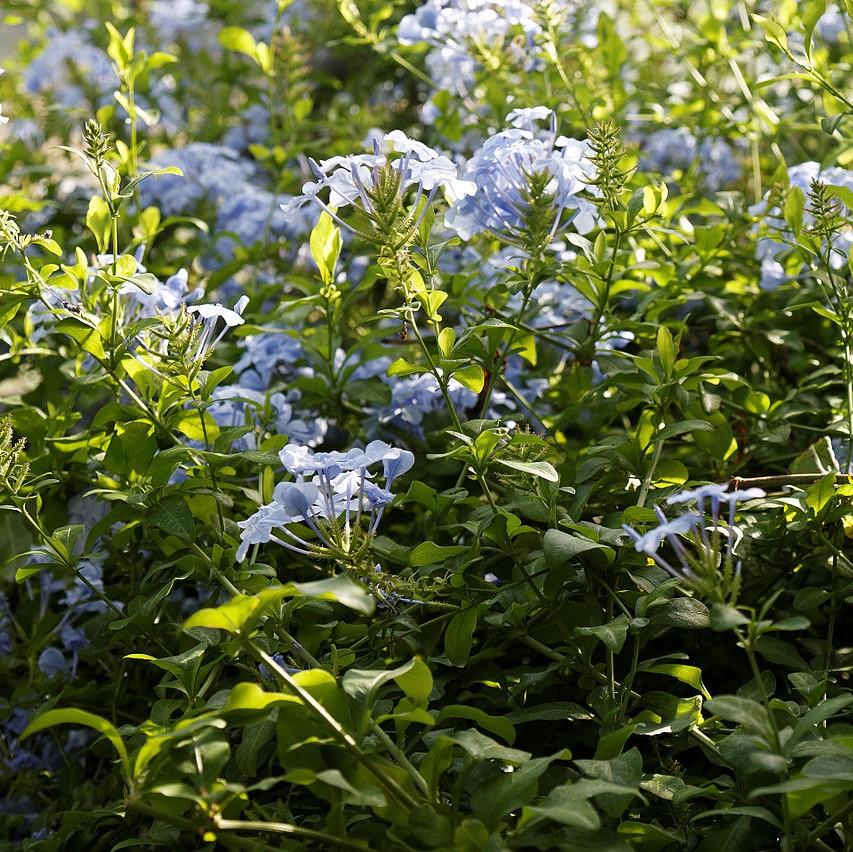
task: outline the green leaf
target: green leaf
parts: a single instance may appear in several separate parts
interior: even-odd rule
[[[274,705],[289,702],[301,703],[301,699],[293,695],[277,692],[265,692],[257,683],[243,682],[237,684],[231,688],[226,701],[221,710],[223,714],[241,711],[262,711]]]
[[[91,354],[100,360],[105,360],[107,356],[103,344],[103,339],[97,329],[78,319],[71,317],[61,320],[54,326],[55,330],[71,336],[79,345],[82,350]]]
[[[608,546],[584,537],[571,535],[560,530],[548,529],[543,538],[543,548],[545,559],[549,566],[556,566],[565,564],[579,558],[599,566],[605,566],[613,562],[615,558],[615,551]]]
[[[666,376],[670,375],[677,359],[677,349],[672,336],[668,329],[664,326],[660,326],[657,335],[657,353]]]
[[[640,667],[641,671],[666,675],[674,678],[698,690],[707,698],[711,697],[702,681],[702,671],[699,667],[682,664],[670,663],[659,663],[651,665],[644,665]]]
[[[449,294],[441,290],[425,290],[418,294],[423,306],[425,312],[431,323],[442,320],[439,311],[440,307],[446,300]]]
[[[630,622],[627,615],[623,614],[603,625],[588,627],[576,627],[573,631],[579,636],[593,636],[597,638],[610,650],[618,653],[625,643]]]
[[[509,459],[497,459],[497,462],[507,467],[553,483],[559,483],[559,476],[555,468],[549,463],[544,461],[534,462],[526,462]]]
[[[767,39],[770,43],[775,44],[785,51],[788,49],[787,35],[784,28],[776,21],[757,14],[753,14],[753,19],[758,22],[765,32]]]
[[[720,632],[725,631],[744,624],[748,624],[749,620],[746,616],[736,609],[719,603],[713,603],[710,614],[710,626],[712,630]]]
[[[733,721],[741,725],[748,731],[768,737],[772,731],[767,709],[761,704],[756,701],[736,695],[722,695],[705,702],[705,706],[711,713],[729,721]]]
[[[343,690],[356,700],[371,708],[377,698],[379,689],[393,680],[403,692],[420,706],[425,706],[433,687],[433,679],[429,668],[419,657],[394,669],[386,670],[367,670],[351,669],[346,672],[341,683]]]
[[[403,376],[425,373],[429,371],[426,367],[410,363],[404,359],[398,358],[387,368],[386,375],[390,377]]]
[[[607,760],[576,760],[575,764],[585,776],[595,779],[628,788],[634,793],[604,793],[600,795],[599,803],[603,810],[612,817],[619,817],[630,803],[633,795],[639,795],[639,787],[642,776],[642,756],[635,746],[627,752]]]
[[[442,707],[435,723],[440,724],[447,719],[454,718],[472,721],[481,728],[500,737],[509,745],[513,745],[516,737],[515,729],[510,721],[505,717],[490,715],[479,709],[471,706],[453,704]]]
[[[784,216],[785,220],[795,235],[799,235],[802,225],[804,208],[805,204],[803,192],[797,186],[792,186],[788,191],[784,207]]]
[[[100,733],[111,743],[118,753],[126,780],[130,783],[131,775],[131,766],[126,747],[117,729],[109,721],[89,712],[72,708],[50,710],[38,716],[30,722],[20,736],[21,740],[47,728],[62,724],[70,724],[92,728]]]
[[[835,493],[835,473],[829,473],[824,477],[811,485],[806,490],[805,501],[807,506],[813,510],[816,514],[831,500]]]
[[[219,32],[218,39],[220,44],[227,49],[236,51],[248,56],[257,61],[257,44],[255,39],[250,32],[240,27],[234,26],[226,26]]]
[[[671,424],[654,434],[654,439],[658,441],[663,441],[682,434],[691,434],[698,431],[705,432],[713,431],[714,425],[705,420],[697,419],[691,419]]]
[[[764,808],[756,806],[736,806],[732,807],[704,811],[691,818],[691,821],[697,821],[709,817],[746,816],[753,818],[762,820],[781,830],[782,826],[778,818],[771,812]]]
[[[810,0],[804,4],[800,16],[803,23],[804,33],[804,39],[803,48],[807,57],[811,57],[813,33],[820,19],[826,11],[826,0]]]
[[[440,354],[443,358],[447,359],[451,357],[456,338],[455,330],[451,327],[446,327],[440,331],[437,340]]]
[[[375,606],[374,600],[364,589],[344,573],[331,578],[307,583],[290,583],[284,586],[270,588],[253,595],[236,595],[228,602],[216,608],[205,608],[195,613],[184,622],[184,631],[197,627],[217,629],[240,635],[248,635],[258,619],[270,606],[286,597],[300,597],[337,602],[365,615],[371,615]]]
[[[473,635],[476,628],[478,617],[476,607],[471,607],[457,612],[451,619],[445,632],[444,641],[445,653],[453,666],[464,666],[470,654],[473,640]]]
[[[335,270],[340,253],[342,244],[341,232],[327,211],[322,211],[317,223],[311,232],[309,240],[309,246],[311,254],[318,268],[322,282],[327,286],[333,283],[335,275]]]
[[[471,795],[471,806],[475,816],[489,826],[495,825],[516,809],[526,804],[536,796],[538,789],[538,780],[547,769],[554,758],[548,757],[530,759],[512,773],[501,773],[489,780],[480,783],[473,788]]]
[[[482,391],[485,381],[485,376],[481,367],[472,364],[456,370],[452,374],[453,378],[469,390],[478,394]]]
[[[86,218],[86,225],[95,237],[100,253],[105,253],[110,242],[112,217],[105,201],[99,196],[92,196],[89,202]]]
[[[149,510],[146,517],[151,524],[165,532],[183,539],[191,541],[195,539],[196,533],[194,518],[185,499],[179,495],[171,495],[166,497]]]
[[[465,546],[440,546],[431,541],[427,541],[418,545],[411,550],[409,557],[409,565],[413,567],[421,567],[429,565],[442,563],[448,559],[466,552],[469,549]]]

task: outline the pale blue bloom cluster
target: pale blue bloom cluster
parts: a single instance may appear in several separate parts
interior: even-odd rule
[[[189,305],[203,296],[203,288],[189,288],[189,277],[186,269],[181,269],[163,281],[151,276],[146,278],[147,292],[129,280],[119,287],[125,319],[131,320],[156,317],[160,315],[173,315],[184,305]],[[70,291],[59,288],[44,287],[41,294],[41,301],[32,303],[28,310],[29,320],[32,326],[31,340],[36,343],[49,335],[58,320],[79,313],[81,295],[79,290]],[[94,263],[87,270],[86,283],[87,289],[92,287],[99,272],[109,272],[113,263],[113,254],[96,255]],[[146,269],[141,260],[146,246],[140,245],[135,254],[135,267],[130,274],[147,273]]]
[[[251,546],[272,542],[304,555],[326,551],[332,553],[349,553],[364,519],[369,536],[375,532],[386,506],[393,498],[390,488],[394,480],[409,470],[414,462],[413,453],[374,440],[364,448],[346,451],[316,452],[305,446],[291,443],[284,447],[279,454],[285,469],[295,477],[294,481],[279,483],[275,488],[273,501],[263,506],[252,516],[238,524],[241,529],[241,542],[236,555],[238,563],[245,559]],[[304,524],[316,538],[310,543],[289,527],[296,524]],[[377,474],[370,469],[382,464],[382,485],[375,481]]]
[[[716,191],[732,185],[741,177],[743,170],[742,162],[733,146],[721,138],[697,138],[687,127],[666,128],[652,132],[641,140],[640,169],[656,172],[665,177],[670,177],[676,172],[685,172],[693,166],[707,189]]]
[[[587,142],[557,135],[555,113],[543,107],[512,111],[507,117],[510,127],[490,137],[468,162],[463,176],[475,184],[476,191],[458,200],[447,213],[444,223],[465,241],[478,233],[489,233],[516,244],[528,223],[530,175],[544,173],[550,178],[546,187],[553,204],[553,222],[551,236],[570,226],[582,235],[592,230],[598,221],[597,209],[593,203],[581,195],[587,188],[585,181],[593,176],[594,169],[587,157],[589,150]],[[544,120],[548,122],[547,130],[539,125]]]
[[[37,662],[39,668],[47,678],[73,677],[76,673],[80,651],[89,645],[81,617],[105,612],[106,603],[92,591],[103,592],[103,557],[80,558],[76,565],[78,575],[71,578],[54,576],[47,567],[38,574],[38,584],[29,579],[24,582],[24,588],[31,597],[38,597],[39,611],[42,618],[46,616],[53,602],[62,609],[62,615],[51,631],[51,636],[58,640],[61,648],[54,644],[46,645],[40,652]],[[0,601],[0,645],[11,651],[12,639],[7,630],[13,621],[4,597]],[[30,553],[27,560],[30,565],[52,564],[52,557],[47,551],[37,550]],[[81,505],[78,499],[77,508]]]
[[[207,4],[198,0],[152,0],[147,9],[149,22],[156,32],[160,45],[170,45],[179,41],[186,41],[192,49],[210,48],[217,44],[211,23],[208,19],[209,8]]]
[[[25,746],[17,739],[30,721],[32,714],[17,705],[9,709],[3,708],[4,717],[0,724],[0,764],[13,774],[29,770],[33,771],[56,772],[66,763],[68,756],[83,749],[92,739],[92,733],[82,729],[73,730],[66,734],[61,743],[48,733],[37,735],[27,741]],[[0,815],[16,814],[30,824],[42,811],[34,804],[29,804],[28,796],[17,800],[0,799]]]
[[[457,166],[447,157],[418,141],[410,139],[398,129],[373,140],[374,153],[334,157],[318,162],[312,159],[309,162],[317,180],[303,184],[303,194],[281,208],[289,215],[311,200],[346,229],[354,230],[336,214],[335,210],[352,205],[357,206],[370,217],[375,213],[369,191],[379,183],[381,168],[388,164],[399,173],[401,201],[411,188],[417,188],[410,206],[411,212],[417,210],[422,198],[426,202],[420,215],[424,214],[428,206],[441,191],[450,204],[474,192],[477,188],[473,182],[459,178]],[[329,190],[328,201],[324,201],[319,195],[325,190]]]
[[[300,402],[300,393],[295,388],[286,392],[268,392],[237,385],[229,385],[214,389],[212,396],[213,401],[208,410],[220,428],[251,427],[252,431],[237,440],[235,445],[238,450],[249,450],[257,448],[257,436],[254,430],[260,428],[312,446],[323,440],[328,428],[328,423],[324,418],[308,415],[297,416],[293,407]]]
[[[397,39],[404,45],[428,43],[432,48],[426,59],[427,68],[437,87],[464,96],[482,65],[477,53],[482,50],[508,49],[521,64],[535,51],[535,37],[542,31],[535,12],[535,3],[528,0],[428,0],[415,11],[401,19],[397,32]],[[523,35],[520,41],[512,37],[517,33]]]
[[[667,505],[695,504],[695,509],[669,520],[659,507],[654,507],[660,524],[642,534],[626,524],[623,528],[633,540],[635,550],[651,557],[661,567],[674,577],[694,582],[699,581],[696,568],[709,564],[715,567],[723,558],[732,561],[741,534],[734,523],[737,503],[765,497],[763,489],[755,488],[729,490],[728,485],[709,484],[668,496]],[[677,561],[677,567],[657,552],[664,541],[669,543]],[[728,507],[726,526],[721,528],[721,511],[722,506]],[[689,552],[680,537],[689,537],[694,553]],[[739,562],[735,571],[741,571]],[[726,535],[721,537],[722,528]]]
[[[243,151],[253,144],[263,144],[267,142],[270,129],[270,119],[268,107],[256,103],[248,106],[238,117],[238,122],[225,133],[222,139],[224,145],[238,151]]]
[[[401,377],[388,377],[386,371],[393,359],[388,356],[381,356],[357,367],[349,377],[351,381],[363,381],[378,377],[390,390],[390,400],[382,407],[365,407],[365,415],[375,423],[374,431],[389,427],[402,428],[421,438],[424,434],[423,423],[426,416],[444,408],[445,403],[436,378],[430,373]],[[476,404],[477,395],[452,378],[448,383],[448,391],[456,409],[463,412]]]
[[[763,215],[769,228],[779,234],[779,238],[763,237],[756,242],[756,259],[761,262],[761,274],[760,281],[762,289],[773,290],[789,279],[783,262],[792,247],[784,241],[794,238],[784,220],[782,213],[778,208],[768,209],[768,204],[765,200],[749,209],[755,215]],[[853,192],[853,171],[837,167],[821,168],[817,162],[807,162],[790,167],[787,172],[790,187],[799,189],[807,197],[812,181],[816,180],[831,186],[837,186]],[[853,230],[848,226],[834,238],[830,255],[830,263],[833,269],[841,269],[847,262],[853,240]],[[808,201],[802,223],[807,226],[813,223],[813,218],[808,211]],[[849,215],[848,207],[842,205],[843,210]]]
[[[306,230],[302,221],[284,214],[280,207],[287,197],[278,195],[249,183],[243,188],[224,197],[217,211],[216,228],[220,235],[216,243],[216,249],[219,255],[225,259],[231,259],[234,255],[235,243],[250,246],[262,240],[265,235],[284,235],[293,236]]]
[[[24,73],[24,84],[27,91],[32,94],[49,95],[63,106],[71,108],[86,102],[86,89],[94,95],[96,101],[111,92],[118,82],[108,55],[88,40],[85,30],[76,29],[68,31],[50,30],[46,44],[41,53],[29,62]]]
[[[240,377],[240,382],[243,386],[259,391],[266,390],[280,374],[294,372],[296,363],[304,357],[304,350],[301,342],[285,332],[266,332],[241,338],[238,344],[243,352],[234,365],[234,370]]]
[[[159,153],[151,162],[151,167],[158,168],[177,166],[183,175],[158,175],[140,183],[140,193],[143,206],[157,205],[165,217],[191,213],[203,200],[220,201],[241,190],[255,178],[256,168],[252,162],[241,157],[238,152],[224,145],[200,142],[195,142],[179,148],[168,149]]]
[[[837,4],[833,3],[827,6],[825,11],[817,23],[816,31],[818,36],[828,43],[834,45],[838,43],[841,39],[842,34],[849,33],[849,21],[846,13]]]

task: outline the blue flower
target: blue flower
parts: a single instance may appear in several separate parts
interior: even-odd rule
[[[750,208],[752,215],[764,216],[766,225],[771,233],[776,232],[778,236],[762,236],[756,241],[755,256],[761,262],[760,285],[764,290],[773,290],[789,279],[782,261],[792,252],[789,242],[793,241],[793,236],[784,219],[782,211],[777,207],[769,208],[767,198]],[[853,192],[853,171],[837,167],[822,169],[817,162],[806,162],[791,167],[787,171],[789,187],[798,189],[807,197],[812,182],[816,180],[831,186],[837,186]],[[849,227],[833,237],[829,253],[830,266],[838,271],[847,265],[853,234]],[[807,227],[815,221],[807,208],[803,216],[803,224]],[[850,211],[842,204],[844,211],[849,215]]]
[[[72,79],[71,68],[77,78],[83,81],[88,88],[100,95],[106,95],[118,84],[111,61],[105,53],[88,41],[84,30],[70,30],[66,32],[50,30],[44,51],[28,62],[24,76],[24,84],[27,91],[34,94],[52,94],[55,100],[66,107],[77,107],[86,100],[83,90]]]
[[[593,203],[580,195],[588,187],[584,181],[592,175],[593,167],[587,156],[589,150],[586,142],[557,136],[553,111],[546,110],[551,122],[548,131],[521,129],[530,126],[543,114],[538,108],[509,113],[513,121],[523,126],[506,129],[489,138],[468,162],[464,175],[476,185],[476,192],[466,195],[454,204],[445,217],[446,225],[466,241],[477,233],[491,233],[510,243],[518,243],[527,223],[530,176],[541,173],[550,178],[545,191],[551,196],[553,207],[552,238],[562,228],[572,226],[578,233],[586,234],[596,226],[598,219],[597,209]]]
[[[380,180],[380,169],[388,164],[400,175],[399,192],[401,205],[405,202],[410,189],[416,188],[414,199],[409,204],[410,216],[421,216],[440,190],[451,204],[474,192],[477,188],[471,181],[459,178],[457,166],[447,157],[418,141],[410,139],[397,129],[374,141],[374,153],[334,157],[321,161],[309,160],[316,179],[303,185],[303,195],[281,207],[288,214],[297,210],[308,201],[312,201],[334,218],[343,227],[353,231],[352,227],[339,218],[335,210],[353,205],[359,208],[370,218],[375,214],[371,193]],[[328,203],[319,195],[328,189]],[[426,205],[417,213],[420,203],[425,197]]]
[[[60,650],[52,646],[44,649],[39,656],[37,662],[39,668],[47,677],[51,678],[68,673],[68,664],[64,656]]]
[[[703,183],[713,192],[730,185],[739,179],[743,171],[742,164],[733,147],[721,138],[706,138],[700,141],[687,127],[658,129],[642,139],[640,165],[643,170],[659,172],[662,176],[670,176],[676,171],[685,172],[694,165]]]
[[[641,536],[632,528],[626,525],[622,527],[634,539],[634,547],[637,552],[643,552],[649,555],[655,554],[663,540],[695,530],[703,520],[703,516],[696,512],[691,512],[668,521],[661,515],[661,523]]]
[[[240,375],[241,384],[259,391],[267,390],[278,372],[283,369],[293,369],[296,362],[304,358],[304,350],[300,341],[286,333],[266,332],[242,338],[238,344],[244,352],[234,366],[235,372]]]
[[[530,57],[535,51],[535,37],[541,32],[533,2],[519,0],[428,0],[412,14],[403,17],[398,27],[397,38],[404,45],[426,43],[433,47],[426,59],[427,67],[438,88],[464,95],[474,81],[476,73],[481,67],[479,46],[486,45],[492,50],[502,47],[514,54],[519,63],[530,63]],[[512,37],[518,32],[524,37],[520,43]]]
[[[305,556],[313,553],[348,554],[363,544],[362,518],[369,538],[377,528],[385,507],[394,498],[389,488],[394,480],[409,470],[414,462],[413,454],[380,441],[372,441],[364,449],[354,448],[347,451],[316,452],[305,446],[289,443],[279,453],[284,468],[296,477],[295,481],[280,483],[275,487],[272,503],[260,507],[256,513],[238,524],[242,531],[236,558],[238,562],[244,560],[250,546],[272,541]],[[317,539],[310,544],[288,526],[303,522]],[[374,481],[376,474],[370,469],[382,463],[384,486]]]

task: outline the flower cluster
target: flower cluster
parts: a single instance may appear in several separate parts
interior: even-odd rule
[[[438,87],[463,96],[474,81],[476,71],[482,67],[483,57],[486,52],[499,50],[506,42],[517,60],[522,61],[534,45],[534,38],[542,31],[535,12],[535,3],[524,0],[428,0],[417,11],[404,17],[397,28],[397,39],[404,45],[426,43],[433,47],[426,59],[427,68]],[[511,39],[516,31],[524,37],[520,43]]]
[[[88,100],[87,93],[99,101],[117,84],[111,61],[105,53],[91,42],[84,31],[74,30],[66,31],[54,30],[49,33],[45,47],[28,65],[24,77],[24,83],[27,91],[33,94],[49,95],[65,107],[75,107]]]
[[[589,151],[587,142],[556,135],[556,115],[545,107],[512,111],[507,117],[510,127],[490,137],[468,162],[464,175],[477,189],[455,202],[446,215],[446,225],[463,239],[469,239],[475,234],[486,232],[512,243],[523,244],[531,225],[531,217],[544,207],[547,212],[548,235],[552,240],[560,230],[571,225],[578,233],[585,234],[595,227],[598,217],[596,205],[582,196],[594,169],[587,158]],[[543,120],[550,122],[546,131],[537,124]]]
[[[409,470],[414,462],[413,453],[374,440],[364,448],[346,451],[316,452],[304,446],[290,443],[281,450],[280,457],[285,469],[295,477],[294,481],[279,483],[275,488],[272,502],[261,507],[254,515],[240,522],[241,540],[236,556],[238,563],[245,559],[251,546],[263,544],[271,541],[303,555],[336,555],[351,559],[357,555],[375,532],[386,506],[393,498],[390,488],[395,479]],[[303,524],[315,538],[310,543],[289,527]],[[376,475],[370,468],[380,464],[384,480],[381,486],[374,481]]]
[[[641,534],[628,524],[622,527],[633,540],[635,550],[652,558],[654,562],[674,577],[685,582],[704,597],[722,603],[733,604],[740,586],[741,561],[736,559],[736,553],[742,534],[735,524],[735,514],[738,503],[767,496],[762,489],[754,488],[729,490],[729,485],[710,484],[669,496],[666,501],[668,505],[695,504],[695,508],[670,520],[659,507],[654,507],[661,524]],[[658,552],[663,541],[669,542],[676,561],[675,565]],[[724,521],[720,511],[723,506],[727,506],[727,516]]]
[[[294,407],[300,403],[300,392],[294,388],[285,392],[269,392],[233,384],[216,388],[213,393],[212,402],[208,410],[220,428],[249,427],[250,431],[235,443],[236,449],[255,449],[257,445],[256,428],[278,435],[285,435],[304,444],[315,445],[324,439],[329,423],[324,417],[311,416],[307,411],[298,416]]]
[[[770,207],[769,194],[763,201],[751,208],[752,214],[765,216],[766,225],[779,237],[762,237],[756,243],[756,259],[761,262],[761,288],[769,290],[775,289],[789,278],[784,261],[791,248],[788,243],[793,237],[783,217],[782,211],[776,206]],[[815,181],[834,187],[840,187],[848,192],[853,191],[853,171],[837,167],[821,168],[820,164],[812,161],[799,164],[787,169],[788,191],[798,190],[806,198]],[[829,258],[832,269],[841,269],[847,262],[853,240],[853,229],[848,224],[832,237]],[[803,217],[803,225],[807,227],[815,221],[807,205]],[[849,212],[847,207],[840,205],[840,209]]]
[[[666,177],[695,167],[705,186],[712,192],[733,185],[742,176],[743,166],[732,145],[720,138],[698,138],[686,127],[658,129],[641,140],[641,150],[640,167],[647,171],[655,171]]]
[[[374,153],[335,157],[321,161],[309,160],[316,179],[303,185],[303,194],[282,207],[289,214],[311,200],[347,230],[357,231],[337,215],[336,210],[353,205],[365,214],[381,237],[403,215],[405,222],[404,229],[408,234],[416,228],[428,207],[440,191],[451,204],[476,191],[476,186],[470,181],[459,178],[457,167],[450,159],[422,143],[409,138],[398,129],[373,140]],[[415,199],[407,201],[409,191],[416,186]],[[328,189],[328,201],[324,201],[319,195]],[[373,235],[361,234],[369,239]]]

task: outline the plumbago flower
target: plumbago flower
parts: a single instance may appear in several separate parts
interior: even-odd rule
[[[511,111],[506,119],[510,127],[490,137],[468,162],[464,175],[477,188],[454,203],[445,218],[445,224],[465,241],[479,233],[491,234],[506,242],[524,248],[531,242],[531,229],[547,242],[553,239],[561,229],[572,227],[579,233],[586,234],[596,226],[598,219],[597,207],[582,195],[595,170],[588,158],[590,150],[586,141],[556,135],[556,115],[544,106]],[[541,127],[543,120],[548,122],[547,130]]]
[[[72,108],[86,102],[85,92],[93,94],[98,102],[105,100],[116,84],[116,78],[111,61],[105,52],[96,47],[85,30],[71,30],[66,32],[52,30],[47,33],[47,40],[44,50],[28,63],[24,78],[24,86],[29,93],[49,95],[62,106]]]
[[[433,47],[426,58],[426,65],[432,79],[439,88],[464,97],[475,81],[477,72],[487,66],[492,67],[504,56],[516,67],[532,67],[536,60],[536,37],[542,33],[543,16],[536,0],[427,0],[417,11],[402,18],[397,30],[398,41],[404,45],[425,43]],[[572,3],[562,2],[554,5],[562,7],[559,17],[564,18]]]
[[[749,210],[754,215],[764,216],[769,231],[777,233],[778,237],[762,237],[756,241],[755,256],[761,263],[761,273],[760,286],[766,290],[774,290],[788,279],[790,268],[786,268],[786,256],[793,256],[791,251],[794,235],[787,225],[780,207],[771,203],[770,194]],[[822,169],[817,162],[805,162],[789,168],[787,174],[789,184],[787,192],[799,191],[807,199],[814,183],[818,182],[829,187],[839,187],[846,191],[853,191],[853,171],[837,167]],[[835,270],[839,270],[846,265],[853,239],[853,231],[849,224],[843,224],[839,232],[832,236],[829,257],[830,266]],[[803,218],[803,227],[814,225],[814,217],[807,203]],[[850,212],[845,205],[839,203],[839,210],[849,217]]]
[[[396,241],[403,245],[412,237],[430,205],[441,192],[450,204],[473,193],[478,189],[472,181],[459,178],[456,165],[447,157],[418,141],[410,139],[401,131],[395,130],[374,141],[374,153],[334,157],[323,161],[308,160],[317,180],[303,185],[303,194],[281,207],[287,213],[292,213],[309,201],[315,203],[343,227],[374,243],[383,244]],[[372,232],[358,229],[339,218],[336,211],[351,206],[365,215],[372,227]],[[320,195],[328,189],[328,201],[324,201]],[[409,199],[410,191],[415,188],[414,198]]]
[[[701,180],[710,191],[717,191],[736,182],[742,174],[742,164],[735,149],[722,138],[697,138],[687,127],[665,128],[652,132],[641,140],[641,151],[640,168],[655,171],[668,177],[676,170],[683,172],[695,165]]]
[[[693,587],[699,595],[715,602],[734,606],[740,587],[741,561],[736,558],[736,551],[743,534],[734,524],[737,503],[765,497],[763,489],[755,488],[729,491],[727,485],[709,484],[667,497],[667,505],[695,504],[695,508],[670,520],[659,507],[654,507],[661,524],[641,535],[632,526],[622,525],[633,541],[635,550],[649,556],[661,567],[674,577]],[[669,543],[675,556],[675,565],[658,552],[664,541]],[[721,508],[725,505],[728,509],[725,523],[721,517]]]
[[[364,448],[346,451],[316,452],[305,446],[289,443],[279,454],[285,469],[295,477],[294,481],[279,483],[275,488],[273,501],[263,506],[252,516],[238,524],[242,531],[236,558],[239,563],[245,559],[251,546],[273,542],[299,554],[340,559],[354,569],[376,531],[386,506],[393,498],[390,488],[395,479],[409,470],[414,462],[413,453],[374,440]],[[304,525],[312,541],[303,538],[304,530],[297,532],[290,528],[294,525]],[[382,464],[382,485],[377,484],[374,468]]]
[[[328,428],[328,423],[324,418],[313,416],[303,411],[298,417],[293,404],[299,401],[300,397],[298,390],[271,393],[237,385],[227,385],[214,389],[211,404],[208,410],[220,428],[248,427],[252,429],[237,440],[236,447],[241,450],[257,449],[258,437],[255,430],[268,431],[297,440],[305,444],[314,445],[323,440]]]
[[[243,353],[234,365],[234,370],[240,377],[240,383],[244,386],[260,391],[267,390],[274,378],[285,371],[293,371],[295,363],[305,357],[302,343],[282,330],[281,332],[266,332],[242,338],[238,344]]]
[[[420,438],[424,437],[423,421],[428,414],[444,409],[445,404],[437,379],[430,373],[404,377],[388,376],[386,372],[393,359],[388,356],[380,356],[359,366],[349,374],[349,380],[355,382],[379,378],[390,390],[390,398],[386,405],[380,407],[366,406],[367,428],[373,434],[389,426],[395,429],[405,429]],[[447,391],[457,410],[465,410],[475,406],[478,396],[451,377],[447,383]]]
[[[174,313],[163,313],[159,315],[160,324],[149,328],[135,339],[138,345],[131,353],[133,357],[147,368],[162,376],[166,373],[191,377],[196,375],[219,342],[229,330],[244,323],[242,315],[249,301],[248,296],[242,296],[231,310],[220,303],[197,305],[187,308],[184,304]]]

